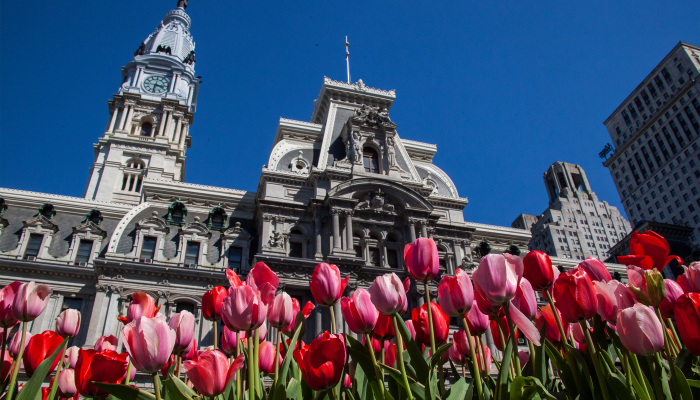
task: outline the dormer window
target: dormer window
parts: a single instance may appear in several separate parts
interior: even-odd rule
[[[225,211],[222,207],[218,206],[212,209],[209,213],[208,223],[209,229],[219,230],[224,228],[226,219],[226,215]]]
[[[365,172],[370,173],[379,173],[379,157],[377,153],[374,149],[366,146],[363,150],[363,163]]]
[[[39,213],[47,219],[51,221],[55,217],[56,213],[56,211],[54,207],[49,203],[44,203],[39,209]]]
[[[25,255],[25,259],[29,257],[37,257],[39,253],[44,236],[45,235],[39,234],[31,234],[26,248]]]
[[[168,211],[168,216],[167,220],[168,224],[179,225],[183,224],[185,218],[187,214],[187,210],[184,204],[179,201],[175,201],[177,202],[172,203]]]
[[[93,209],[86,214],[86,221],[92,222],[93,223],[98,226],[100,225],[103,219],[103,218],[100,211],[96,209]]]

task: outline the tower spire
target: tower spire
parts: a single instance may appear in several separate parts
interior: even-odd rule
[[[346,55],[347,75],[347,83],[350,84],[351,82],[350,74],[349,59],[349,43],[346,35],[346,40],[345,44],[346,50]]]

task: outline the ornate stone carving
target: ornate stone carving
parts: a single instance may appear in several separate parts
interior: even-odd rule
[[[282,233],[276,230],[273,230],[272,233],[271,237],[269,241],[269,247],[276,248],[284,248],[284,238]]]
[[[380,187],[379,189],[373,193],[369,191],[365,196],[364,200],[358,204],[355,208],[357,210],[371,210],[376,212],[380,212],[395,213],[396,209],[395,206],[386,202],[386,195],[382,191]]]
[[[384,107],[380,109],[379,107],[374,107],[368,106],[363,104],[361,108],[357,109],[355,112],[354,118],[362,120],[362,123],[371,126],[379,126],[389,128],[394,128],[397,126],[390,120],[389,116],[388,109]]]
[[[353,131],[348,137],[346,145],[347,160],[352,163],[361,163],[363,151],[362,150],[362,137],[358,131]]]

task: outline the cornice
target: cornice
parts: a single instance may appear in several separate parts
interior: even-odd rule
[[[390,97],[393,99],[396,98],[396,94],[395,90],[385,90],[369,87],[359,83],[359,81],[353,84],[345,83],[346,82],[332,80],[332,79],[324,76],[324,86],[331,88],[337,88],[348,89],[356,91],[385,96]]]
[[[56,207],[58,212],[65,212],[83,215],[91,209],[96,208],[106,217],[115,218],[120,218],[135,206],[122,203],[115,203],[68,196],[4,188],[0,188],[0,194],[8,203],[8,207],[17,206],[36,208],[49,200]]]

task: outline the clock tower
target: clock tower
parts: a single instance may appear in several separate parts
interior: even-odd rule
[[[184,181],[186,160],[185,154],[192,141],[189,132],[196,108],[199,84],[199,78],[195,76],[195,43],[190,33],[191,19],[185,11],[188,2],[180,0],[177,4],[177,8],[168,12],[155,30],[138,46],[131,61],[121,69],[121,84],[117,92],[109,102],[109,118],[104,134],[94,146],[95,159],[90,171],[90,177],[84,194],[84,198],[104,201],[137,204],[141,201],[142,182],[146,178],[173,181]]]

